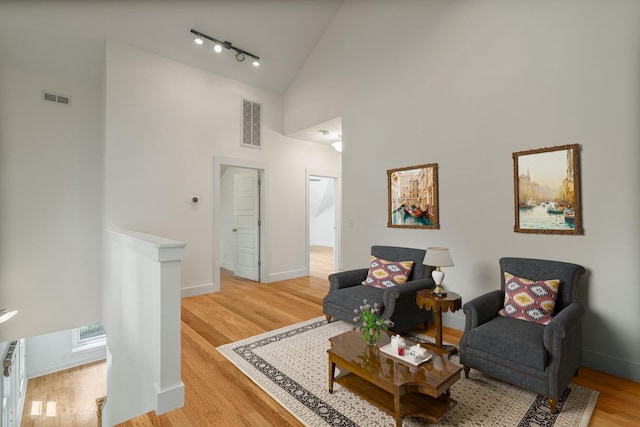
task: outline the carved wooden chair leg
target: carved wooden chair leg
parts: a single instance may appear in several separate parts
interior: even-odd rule
[[[332,317],[329,315],[325,315],[327,322],[327,323],[331,323]]]
[[[463,367],[465,378],[469,379],[467,378],[469,378],[470,367],[466,366]]]
[[[551,414],[555,414],[557,410],[557,405],[558,401],[557,399],[547,398],[550,409]]]

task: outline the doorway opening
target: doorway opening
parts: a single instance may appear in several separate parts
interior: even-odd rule
[[[228,166],[221,170],[220,185],[221,208],[220,249],[220,266],[233,272],[235,276],[254,281],[260,281],[260,230],[261,226],[260,205],[261,170]]]
[[[308,172],[307,183],[308,188],[307,213],[308,270],[310,276],[316,276],[325,279],[330,274],[340,269],[339,263],[340,257],[340,246],[339,181],[337,174],[312,172]]]
[[[213,234],[214,249],[213,254],[214,280],[214,292],[220,291],[220,268],[226,269],[235,276],[262,283],[265,277],[264,244],[262,219],[264,215],[264,191],[265,169],[261,162],[216,157],[214,161]]]

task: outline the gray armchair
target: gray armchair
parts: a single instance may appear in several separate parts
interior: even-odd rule
[[[329,292],[323,300],[323,311],[329,323],[334,318],[354,323],[354,309],[362,305],[364,298],[372,305],[377,302],[383,307],[382,317],[390,319],[395,323],[391,330],[397,333],[401,333],[432,320],[433,316],[431,312],[419,308],[416,303],[416,293],[423,289],[431,289],[436,285],[430,275],[432,268],[422,264],[426,250],[387,246],[372,246],[371,255],[383,259],[394,261],[414,261],[413,269],[406,283],[386,289],[362,285],[361,282],[367,278],[368,268],[359,269],[335,273],[329,276],[330,287]]]
[[[582,336],[581,321],[586,309],[577,302],[578,283],[585,271],[582,266],[570,263],[522,258],[502,258],[500,262],[501,274],[501,289],[481,296],[465,304],[463,308],[466,317],[465,330],[460,345],[460,361],[464,366],[464,371],[467,378],[471,367],[514,384],[546,396],[552,413],[556,412],[558,400],[576,373],[582,359]],[[536,281],[559,279],[560,283],[553,319],[546,325],[497,315],[504,303],[505,271],[517,276]]]

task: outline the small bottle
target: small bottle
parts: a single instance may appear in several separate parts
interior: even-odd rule
[[[398,354],[398,355],[403,356],[404,356],[405,352],[405,347],[404,343],[400,343],[397,348]]]

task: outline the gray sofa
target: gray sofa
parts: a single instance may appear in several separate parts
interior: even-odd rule
[[[335,318],[354,324],[354,309],[362,305],[364,298],[372,305],[377,302],[383,307],[382,317],[390,319],[395,323],[391,330],[397,333],[404,332],[434,319],[431,312],[419,308],[416,303],[416,293],[423,289],[431,289],[436,285],[430,275],[432,268],[422,264],[426,250],[409,248],[386,246],[372,246],[371,255],[383,259],[394,261],[414,261],[413,269],[406,283],[386,289],[382,289],[360,284],[367,277],[368,267],[359,269],[335,273],[329,276],[330,288],[328,294],[323,300],[323,311],[329,322]]]
[[[467,378],[471,367],[516,385],[526,388],[547,397],[551,412],[555,414],[558,401],[578,369],[582,355],[582,337],[581,322],[586,309],[577,300],[579,280],[586,270],[580,265],[562,262],[522,258],[502,258],[500,262],[501,274],[501,290],[496,290],[468,302],[462,307],[466,317],[465,331],[460,344],[460,359]],[[561,279],[553,319],[546,325],[497,315],[504,304],[505,271],[517,276],[537,281]]]

